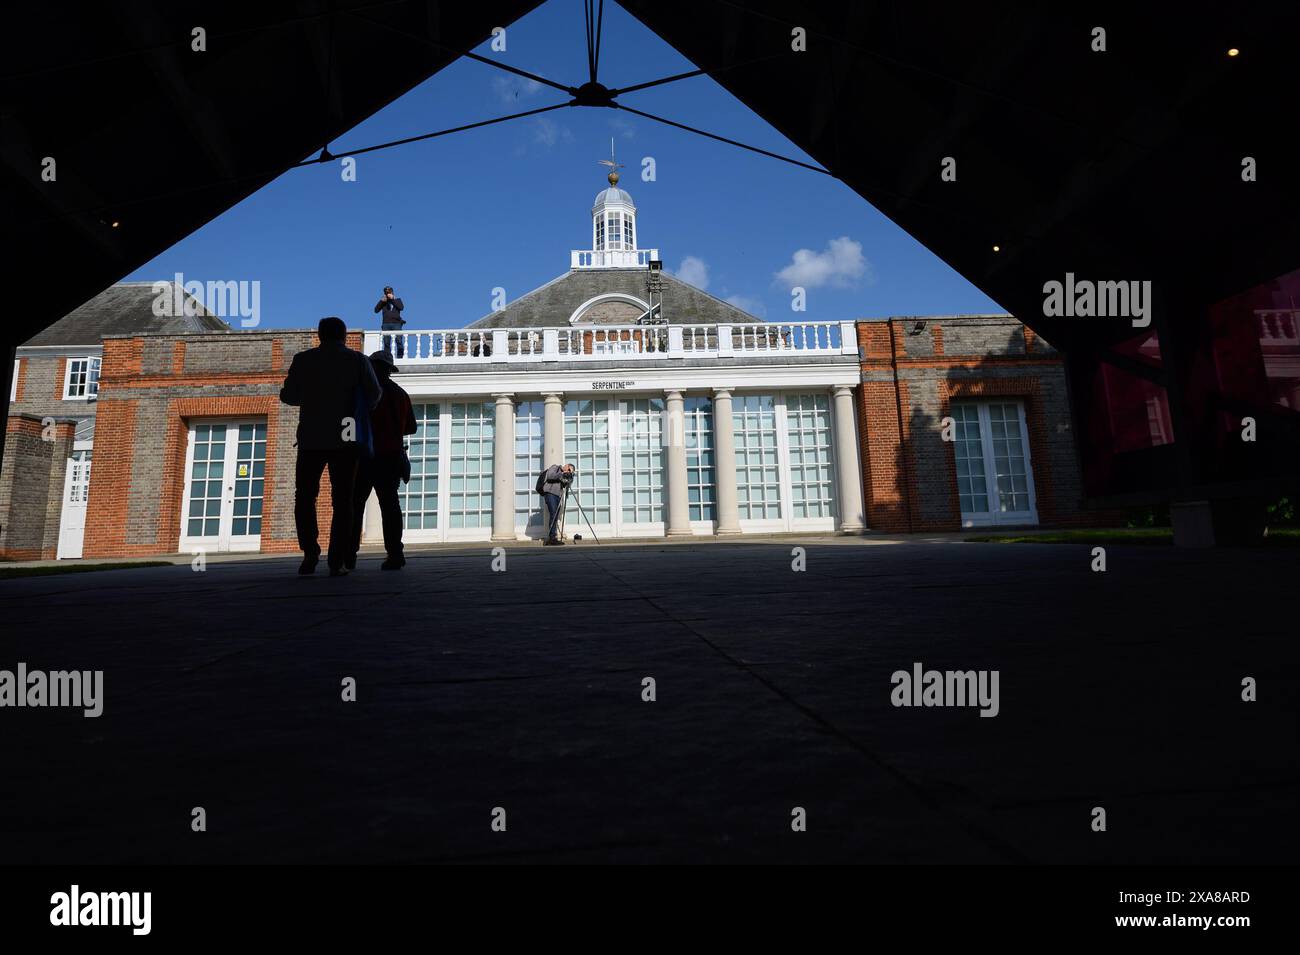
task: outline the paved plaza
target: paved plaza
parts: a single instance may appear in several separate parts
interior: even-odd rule
[[[297,578],[294,557],[213,562],[200,574],[186,564],[0,581],[0,669],[104,671],[104,714],[86,719],[78,709],[0,709],[0,863],[404,861],[1292,863],[1296,854],[1297,754],[1296,550],[1188,551],[1156,546],[1108,548],[1106,572],[1092,572],[1088,546],[826,539],[805,541],[806,570],[793,570],[795,541],[506,548],[505,572],[494,571],[491,546],[413,551],[405,571],[385,574],[371,555],[350,578]],[[894,707],[891,673],[924,669],[999,671],[998,715],[986,719],[976,707]],[[1258,702],[1241,701],[1242,678],[1256,678]],[[192,808],[206,810],[207,832],[191,831]],[[1093,807],[1106,809],[1106,832],[1091,830]],[[807,831],[791,831],[794,807],[806,810]],[[341,699],[344,678],[356,680],[356,702]],[[492,829],[495,808],[505,809],[506,831]],[[644,678],[653,678],[655,701],[643,701]]]

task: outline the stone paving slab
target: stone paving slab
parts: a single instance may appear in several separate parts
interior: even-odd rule
[[[70,710],[0,708],[0,862],[669,861],[1043,862],[1292,862],[1296,849],[1298,667],[1293,610],[1297,560],[1284,552],[1109,547],[1109,572],[1091,573],[1087,546],[786,539],[778,541],[507,549],[507,572],[493,573],[489,545],[415,551],[405,571],[383,574],[372,556],[348,579],[296,578],[294,558],[210,562],[203,575],[184,565],[0,581],[0,669],[104,669],[107,702],[98,720]],[[982,719],[974,708],[892,706],[890,675],[918,660],[928,668],[999,670],[999,716]],[[1259,679],[1259,702],[1240,702],[1241,676]],[[190,832],[190,807],[208,809],[209,831]],[[1109,831],[1091,832],[1089,811],[1105,805]],[[808,810],[808,832],[790,831],[793,806]],[[506,834],[488,828],[494,806],[508,810]],[[807,571],[791,571],[791,547],[807,548]],[[340,701],[342,678],[357,680],[358,702]],[[657,701],[641,701],[641,680],[655,678]]]

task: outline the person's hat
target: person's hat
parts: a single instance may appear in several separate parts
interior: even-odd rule
[[[388,367],[391,371],[396,372],[397,368],[394,358],[387,350],[379,350],[369,355],[369,359],[373,362]]]

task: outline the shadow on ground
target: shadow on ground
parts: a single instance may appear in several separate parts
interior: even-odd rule
[[[104,670],[106,703],[99,719],[73,710],[0,708],[0,862],[707,861],[1291,863],[1297,850],[1295,558],[1288,553],[1111,547],[1107,573],[1092,573],[1088,547],[941,543],[809,545],[806,572],[792,572],[791,542],[623,547],[509,548],[506,572],[492,572],[489,548],[415,555],[403,573],[382,573],[372,557],[349,579],[296,578],[292,559],[124,570],[0,582],[1,668]],[[894,708],[890,675],[919,661],[927,668],[999,670],[1000,715],[982,719],[973,708]],[[1241,702],[1241,679],[1258,679],[1259,702]],[[208,831],[191,832],[191,809],[206,809]],[[807,832],[791,831],[792,808],[807,810]],[[1106,808],[1107,832],[1091,831],[1091,810]],[[506,809],[507,832],[491,831],[493,807]],[[341,701],[343,678],[356,679],[357,702]],[[643,678],[655,679],[657,701],[642,702]]]

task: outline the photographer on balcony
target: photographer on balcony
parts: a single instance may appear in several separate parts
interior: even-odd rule
[[[561,545],[565,542],[558,536],[559,522],[563,496],[573,481],[575,470],[573,463],[566,463],[562,465],[550,465],[539,475],[536,486],[537,492],[542,495],[547,508],[548,520],[548,534],[543,545]]]
[[[395,296],[392,286],[385,286],[382,297],[374,307],[374,312],[381,314],[381,330],[400,332],[405,324],[405,320],[401,316],[404,306],[403,301]],[[394,355],[391,338],[396,338],[396,347],[395,354],[398,359],[404,358],[404,338],[401,334],[394,336],[384,335],[382,350]]]

